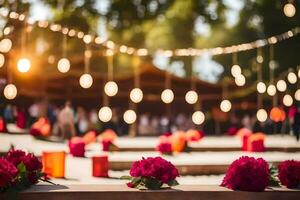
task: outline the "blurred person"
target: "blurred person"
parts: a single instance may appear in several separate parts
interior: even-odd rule
[[[5,118],[6,123],[13,123],[14,119],[13,109],[11,105],[10,104],[6,105],[6,106],[3,112],[4,120]]]
[[[76,117],[76,121],[75,125],[78,135],[82,135],[86,132],[87,132],[89,124],[89,123],[87,119],[85,110],[81,107],[78,107],[77,110]]]
[[[89,129],[94,130],[99,130],[101,129],[101,125],[100,121],[98,117],[98,114],[96,109],[92,109],[89,113]]]
[[[40,111],[39,110],[39,106],[37,102],[34,103],[30,106],[28,110],[29,114],[29,125],[31,125],[38,119]]]
[[[74,117],[74,112],[71,106],[71,102],[69,101],[68,100],[65,104],[64,108],[61,110],[58,116],[58,124],[60,132],[61,133],[63,138],[65,139],[69,139],[77,134],[75,134]]]
[[[294,116],[293,123],[293,132],[296,138],[297,142],[299,141],[300,135],[300,107],[298,106],[297,105],[297,110]]]

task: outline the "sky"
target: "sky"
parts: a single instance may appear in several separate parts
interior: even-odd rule
[[[193,69],[200,79],[210,82],[214,83],[218,81],[218,77],[223,73],[224,67],[220,64],[212,60],[212,55],[206,54],[200,57],[195,57],[193,63]],[[161,69],[165,69],[167,68],[173,73],[178,76],[185,76],[185,74],[183,62],[178,61],[168,64],[168,58],[164,58],[158,55],[155,55],[153,61],[156,66]],[[46,6],[39,0],[29,0],[32,4],[30,12],[30,20],[34,21],[39,20],[45,20],[51,18],[51,14],[50,9]],[[226,13],[227,25],[230,26],[234,26],[238,21],[238,16],[240,11],[244,5],[244,0],[224,0],[224,3],[231,9]],[[195,30],[199,35],[208,36],[210,32],[210,27],[206,24],[205,24],[201,18],[197,18],[195,26]],[[105,14],[105,13],[109,7],[110,0],[98,0],[96,6],[100,13]],[[107,36],[106,27],[106,23],[104,19],[99,19],[98,34],[105,37]],[[83,0],[78,0],[79,6]]]

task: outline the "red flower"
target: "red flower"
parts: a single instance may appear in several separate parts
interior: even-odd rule
[[[11,163],[7,160],[3,158],[0,158],[0,190],[8,186],[14,182],[18,174],[18,171],[16,167]]]
[[[20,150],[10,150],[6,155],[6,157],[5,158],[15,166],[17,167],[23,160],[23,159],[26,154],[24,151]]]
[[[148,158],[143,158],[142,160],[134,162],[130,171],[130,175],[133,177],[138,177],[153,178],[163,183],[168,183],[171,181],[176,179],[179,175],[178,171],[174,165],[171,162],[167,161],[160,157],[150,157]]]
[[[172,144],[168,142],[163,142],[159,144],[156,148],[157,151],[163,154],[172,154]]]
[[[296,188],[300,183],[300,161],[288,160],[287,161],[281,162],[278,166],[278,176],[280,181],[282,185],[284,185],[288,188]]]
[[[39,159],[35,156],[32,154],[31,153],[27,154],[27,155],[23,157],[23,162],[26,167],[26,170],[31,172],[36,171],[40,171],[42,168],[42,164]]]
[[[128,182],[127,185],[129,188],[134,188],[134,184],[130,182]]]
[[[257,192],[262,191],[268,186],[269,180],[269,168],[268,164],[264,159],[260,158],[256,159],[252,157],[244,156],[234,161],[231,165],[230,165],[224,178],[221,185],[230,189],[236,190]]]

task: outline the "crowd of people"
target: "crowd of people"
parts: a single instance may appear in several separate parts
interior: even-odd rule
[[[67,101],[62,107],[44,100],[35,102],[27,108],[19,107],[9,104],[2,106],[0,112],[0,117],[7,123],[15,123],[19,128],[23,129],[30,128],[32,124],[42,117],[46,118],[49,122],[51,127],[51,135],[61,136],[64,138],[69,138],[73,136],[81,136],[92,129],[100,132],[106,129],[113,129],[119,136],[126,135],[130,132],[130,126],[123,121],[123,113],[118,108],[113,108],[113,112],[112,119],[106,123],[101,123],[98,117],[98,112],[97,108],[88,110],[80,106],[74,107],[70,101]],[[298,141],[299,140],[300,128],[300,111],[298,107],[294,105],[294,109],[291,115],[288,110],[286,120],[279,123],[275,123],[269,119],[262,124],[257,121],[255,113],[244,112],[239,114],[234,112],[230,113],[228,120],[221,122],[214,120],[213,117],[207,116],[205,122],[201,128],[207,135],[214,134],[226,134],[231,135],[230,130],[236,129],[244,127],[256,132],[263,132],[267,134],[278,133],[294,133]],[[138,115],[136,130],[138,136],[157,136],[167,132],[174,132],[178,130],[185,131],[192,128],[200,128],[193,124],[190,114],[181,113],[167,117],[166,115],[156,116],[149,113],[142,113]]]

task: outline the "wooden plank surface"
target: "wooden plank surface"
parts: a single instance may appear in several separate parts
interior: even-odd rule
[[[184,200],[182,199],[191,200],[248,200],[252,199],[259,200],[270,200],[274,199],[287,200],[299,200],[300,194],[300,190],[293,190],[282,188],[270,188],[263,192],[249,192],[233,191],[219,186],[191,185],[177,186],[172,189],[157,190],[155,191],[147,190],[141,191],[129,188],[125,185],[80,185],[60,186],[38,185],[19,193],[18,199],[23,200],[76,200],[78,199],[83,200],[87,199],[110,200],[163,200]],[[0,195],[0,199],[5,199],[3,195]]]

